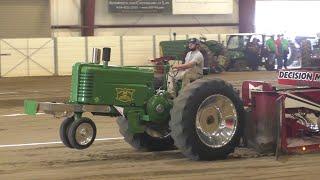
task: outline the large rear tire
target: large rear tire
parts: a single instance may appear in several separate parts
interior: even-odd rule
[[[192,83],[184,89],[174,101],[174,105],[171,111],[171,119],[170,123],[171,135],[174,140],[176,147],[187,157],[194,160],[209,160],[222,159],[226,158],[228,154],[233,152],[235,148],[238,144],[242,135],[242,123],[244,119],[244,109],[240,98],[231,85],[222,80],[214,79],[201,79]]]
[[[174,144],[173,140],[170,135],[163,137],[153,137],[146,133],[147,132],[141,133],[133,134],[129,132],[128,125],[128,121],[126,118],[122,117],[118,117],[117,120],[118,125],[120,134],[123,136],[125,141],[129,144],[135,149],[141,151],[161,151],[170,150],[174,149]]]

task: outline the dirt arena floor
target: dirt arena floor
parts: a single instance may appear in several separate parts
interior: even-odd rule
[[[282,156],[278,162],[273,156],[255,157],[257,158],[236,157],[232,156],[225,160],[206,162],[197,162],[186,159],[178,150],[163,152],[138,152],[134,150],[122,140],[115,122],[113,118],[99,117],[93,117],[97,125],[98,131],[97,140],[90,148],[81,151],[69,149],[63,146],[59,141],[58,129],[62,119],[55,119],[51,116],[42,114],[32,117],[23,114],[23,99],[34,99],[40,101],[66,101],[69,95],[70,77],[26,77],[22,78],[0,78],[0,180],[19,179],[194,179],[312,179],[318,179],[320,172],[320,154]],[[262,80],[276,83],[276,72],[258,72],[226,73],[219,75],[214,75],[210,77],[218,77],[226,80],[233,84],[236,88],[240,88],[242,80]],[[92,117],[89,113],[87,116]]]

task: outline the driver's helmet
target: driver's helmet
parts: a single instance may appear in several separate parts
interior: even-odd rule
[[[192,38],[188,40],[188,43],[199,45],[200,43],[200,41],[196,38]]]

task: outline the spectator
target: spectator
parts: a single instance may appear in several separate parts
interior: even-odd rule
[[[259,58],[260,46],[257,38],[253,38],[252,42],[250,42],[247,44],[246,51],[246,59],[247,59],[249,63],[249,67],[253,70],[258,70],[259,62]]]
[[[289,41],[287,39],[286,40],[282,34],[281,39],[281,54],[283,61],[283,65],[285,69],[287,69],[287,65],[289,50]]]
[[[266,42],[266,46],[268,53],[268,57],[269,61],[274,61],[276,56],[277,51],[276,44],[274,38],[274,36],[271,36]]]
[[[281,36],[279,33],[277,36],[277,40],[275,41],[276,49],[276,53],[277,65],[278,63],[277,69],[282,69],[283,63],[283,56],[281,52],[281,45],[282,47],[281,42]]]

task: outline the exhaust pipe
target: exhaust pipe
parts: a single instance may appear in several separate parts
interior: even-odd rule
[[[111,48],[106,47],[104,48],[103,49],[103,53],[102,57],[103,63],[105,67],[108,67],[108,63],[110,60],[111,52]]]
[[[96,64],[100,64],[101,54],[101,49],[97,48],[93,48],[92,57],[92,63]]]

